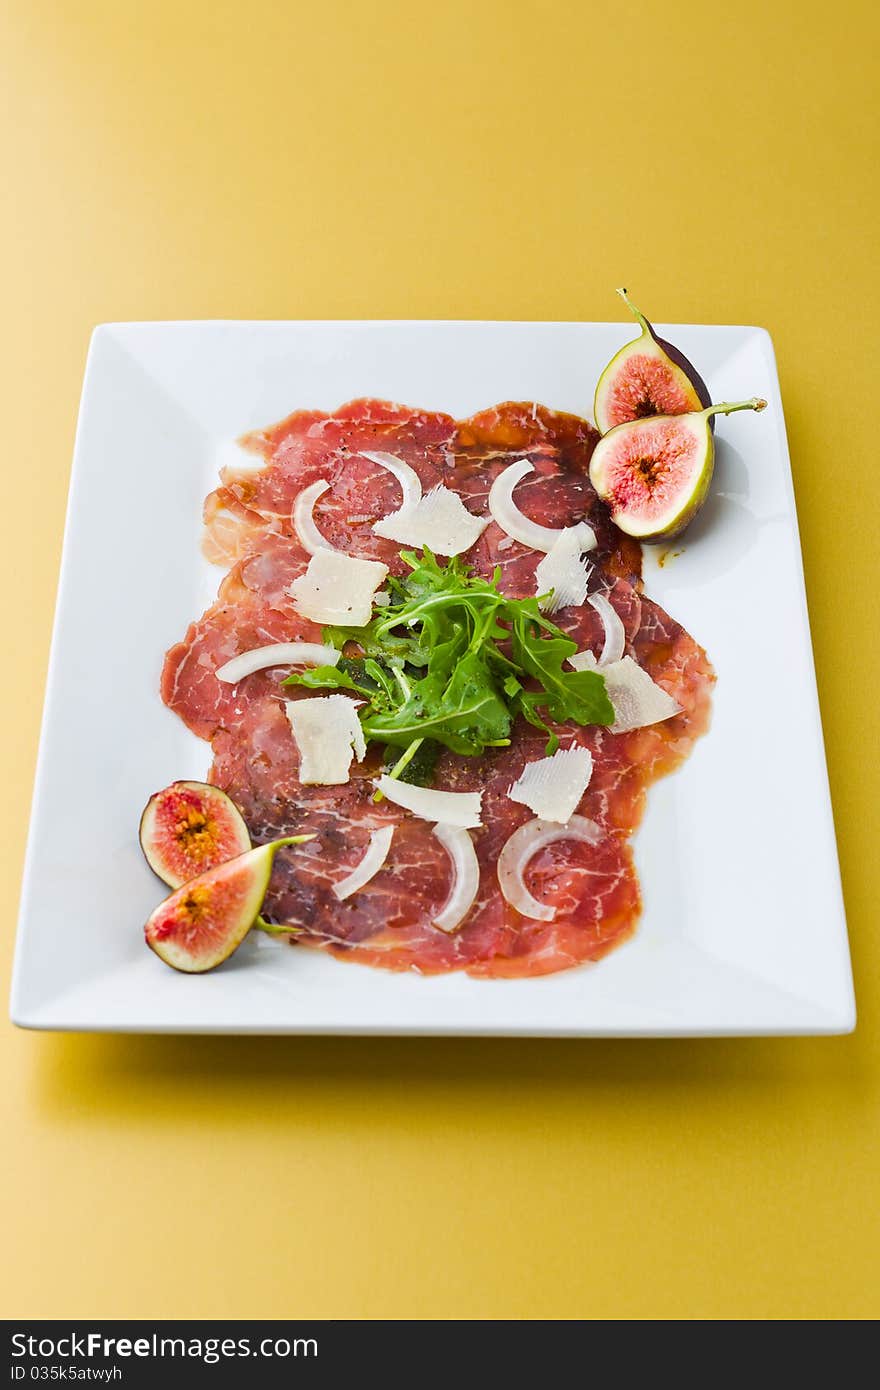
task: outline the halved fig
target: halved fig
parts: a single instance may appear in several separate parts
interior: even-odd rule
[[[241,814],[229,796],[219,788],[202,782],[178,781],[151,796],[141,817],[139,835],[141,846],[148,863],[160,879],[172,888],[176,888],[210,869],[249,850],[251,841],[247,826]]]
[[[247,851],[200,875],[176,890],[155,909],[145,925],[145,938],[148,946],[166,963],[183,973],[200,973],[210,970],[231,956],[256,922],[270,881],[275,854],[281,847],[305,842],[314,836],[306,835],[283,838]]]
[[[754,398],[739,403],[723,403],[686,415],[666,415],[619,424],[600,439],[590,460],[590,478],[598,494],[608,503],[615,524],[626,533],[645,541],[668,539],[679,534],[695,516],[705,500],[714,470],[714,440],[709,426],[712,415],[747,410],[762,411],[767,401]]]
[[[617,290],[642,329],[640,337],[625,345],[602,372],[597,385],[594,402],[594,417],[597,428],[603,434],[622,423],[662,415],[678,415],[697,411],[710,405],[711,397],[701,376],[680,350],[658,336],[649,322],[630,300],[624,288]]]

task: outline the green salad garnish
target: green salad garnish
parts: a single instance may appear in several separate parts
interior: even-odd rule
[[[474,756],[507,743],[514,720],[520,715],[548,734],[547,754],[558,748],[558,739],[546,722],[610,725],[615,716],[600,672],[578,671],[565,665],[578,646],[540,612],[538,597],[510,600],[498,591],[499,570],[490,582],[474,575],[458,556],[443,564],[426,547],[421,556],[407,550],[401,553],[411,572],[403,578],[387,580],[391,601],[363,628],[327,627],[322,640],[343,652],[349,644],[357,644],[358,657],[341,657],[337,666],[322,666],[291,674],[283,684],[354,692],[365,702],[358,711],[366,739],[404,750],[391,775],[429,781],[433,759],[423,741],[444,745],[459,754]]]

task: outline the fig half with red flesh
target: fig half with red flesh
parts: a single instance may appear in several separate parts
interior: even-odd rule
[[[175,891],[156,908],[145,925],[145,938],[148,946],[167,964],[184,973],[202,973],[216,967],[231,956],[256,922],[270,881],[275,854],[281,847],[302,843],[314,837],[307,835],[283,838],[247,851],[194,878]]]
[[[715,452],[710,420],[714,414],[729,414],[743,410],[763,411],[767,401],[755,398],[743,402],[712,405],[703,410],[685,415],[667,415],[630,421],[614,427],[598,441],[590,462],[590,478],[598,494],[608,503],[614,523],[625,533],[646,541],[670,539],[683,531],[703,505],[712,479]]]
[[[151,796],[141,817],[139,838],[147,862],[160,879],[172,888],[176,888],[210,869],[249,850],[251,841],[246,823],[230,797],[218,787],[196,781],[178,781]]]
[[[660,415],[677,415],[697,411],[710,405],[711,397],[701,376],[680,350],[657,334],[650,323],[630,300],[625,289],[617,289],[642,329],[641,336],[621,348],[602,373],[597,384],[594,402],[595,423],[602,434],[622,423]]]

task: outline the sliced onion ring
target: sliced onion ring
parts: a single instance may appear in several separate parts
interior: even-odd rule
[[[232,684],[257,671],[277,666],[308,666],[337,665],[342,652],[332,647],[314,643],[294,642],[266,645],[237,655],[216,670],[215,674],[219,680]]]
[[[553,528],[542,525],[528,518],[518,509],[513,501],[513,489],[528,474],[534,471],[533,466],[526,458],[511,464],[500,473],[493,483],[488,496],[488,508],[494,520],[507,535],[534,549],[548,553],[566,528]],[[596,544],[595,534],[586,522],[582,522],[577,525],[583,529],[583,536],[588,530],[593,540],[582,545],[581,550],[593,549]]]
[[[594,822],[582,816],[575,815],[564,825],[553,824],[537,818],[527,822],[513,833],[506,842],[498,859],[497,874],[502,894],[514,909],[525,917],[542,921],[552,921],[556,914],[556,908],[540,902],[529,892],[525,884],[524,873],[529,862],[536,853],[548,845],[562,840],[573,839],[592,845],[599,843],[603,834]]]
[[[313,555],[320,549],[331,550],[335,549],[323,536],[316,526],[313,516],[314,503],[330,488],[330,483],[324,479],[320,479],[301,491],[296,498],[293,510],[293,525],[299,539],[305,550]]]
[[[384,864],[389,853],[394,833],[394,827],[389,825],[372,832],[368,846],[360,861],[348,875],[333,886],[333,892],[338,900],[343,901],[365,886]]]
[[[625,651],[625,629],[621,619],[605,594],[598,592],[588,596],[588,602],[601,617],[604,629],[604,644],[598,660],[598,668],[620,660]]]
[[[439,823],[433,827],[433,834],[445,848],[452,862],[453,878],[448,898],[443,908],[434,919],[433,925],[447,933],[453,933],[462,923],[473,905],[479,891],[480,869],[472,839],[468,831],[462,827]]]
[[[469,793],[444,791],[403,782],[383,773],[375,784],[378,791],[391,801],[421,818],[453,826],[472,828],[480,825],[481,802],[482,792]]]
[[[418,475],[412,467],[401,460],[390,454],[383,452],[360,451],[362,457],[390,471],[400,484],[403,494],[403,507],[414,505],[420,501],[422,496],[422,487]]]

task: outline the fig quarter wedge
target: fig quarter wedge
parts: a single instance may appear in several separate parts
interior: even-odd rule
[[[658,335],[651,324],[629,298],[626,289],[617,290],[641,328],[641,335],[620,349],[599,377],[594,400],[594,417],[598,430],[603,434],[621,423],[661,415],[677,415],[697,411],[710,405],[711,397],[703,379],[681,351]]]
[[[745,410],[762,411],[767,401],[754,397],[744,402],[714,404],[700,411],[682,415],[654,416],[617,425],[600,439],[590,461],[590,478],[597,492],[608,504],[615,524],[625,533],[645,541],[669,539],[681,533],[705,502],[714,469],[714,440],[709,427],[711,416]]]
[[[303,843],[314,838],[311,834],[279,839],[250,850],[217,866],[186,883],[167,898],[153,911],[145,926],[145,942],[165,963],[184,973],[202,973],[212,969],[230,957],[257,921],[270,880],[275,855],[280,848]]]
[[[176,781],[151,797],[141,817],[139,832],[140,844],[149,865],[159,878],[171,888],[176,888],[219,864],[244,853],[251,848],[251,839],[243,817],[229,796],[217,786],[195,781]]]

